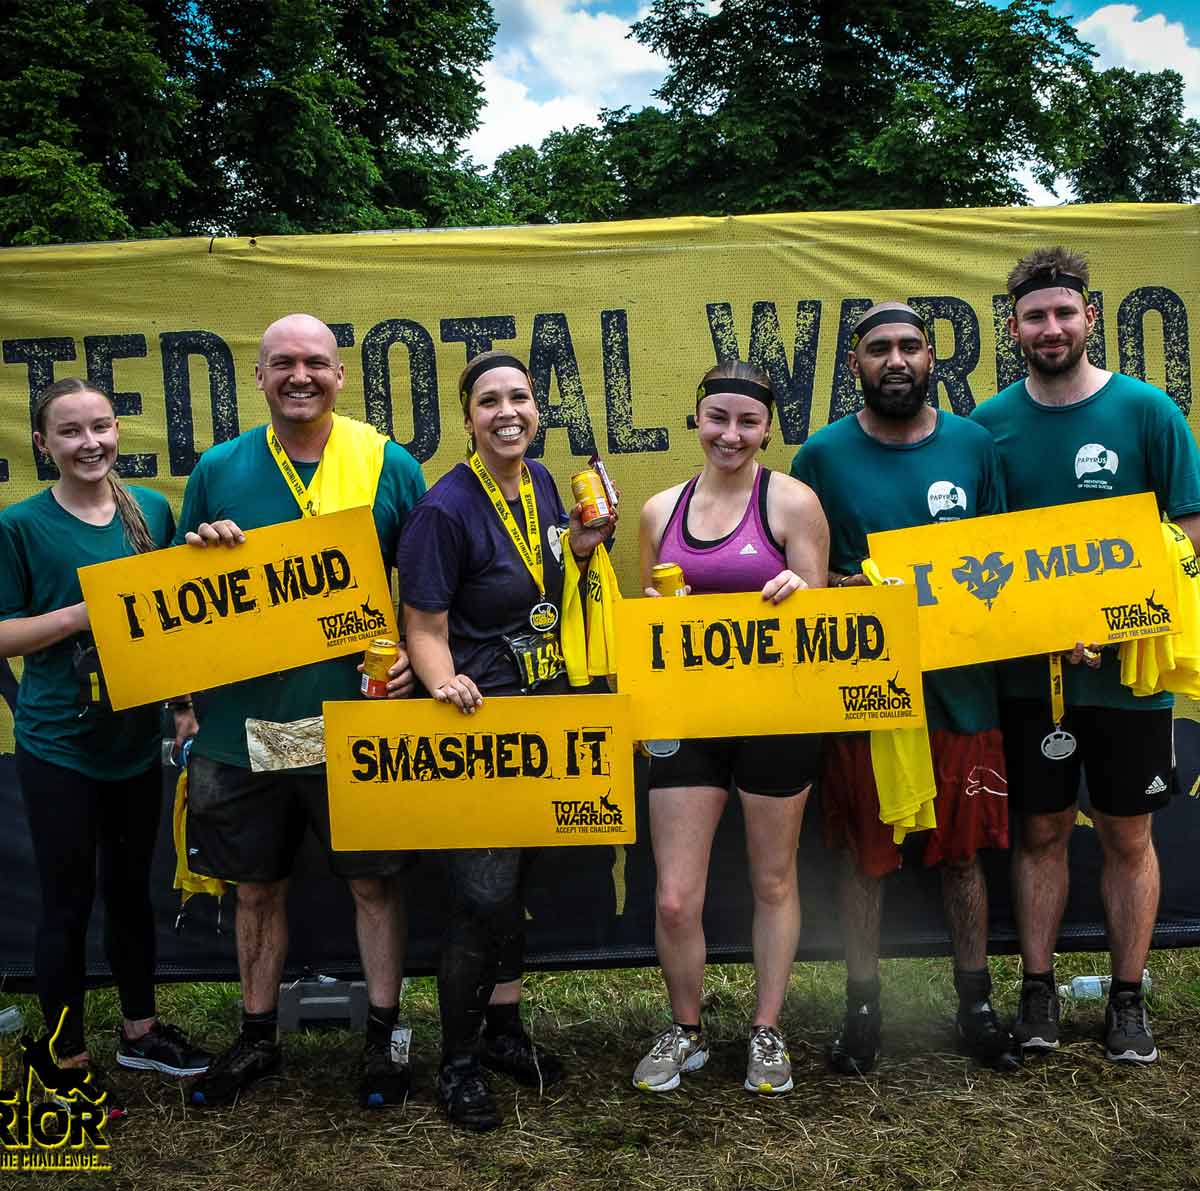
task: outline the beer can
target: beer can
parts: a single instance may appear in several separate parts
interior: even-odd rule
[[[680,566],[673,563],[658,563],[653,566],[651,581],[652,587],[662,596],[677,597],[687,595],[684,576]]]
[[[364,654],[360,693],[367,698],[385,698],[387,694],[388,672],[399,656],[398,643],[389,639],[375,639]]]
[[[600,529],[609,524],[611,517],[609,502],[600,478],[594,470],[588,469],[572,475],[571,484],[574,500],[581,506],[581,522],[584,528]]]

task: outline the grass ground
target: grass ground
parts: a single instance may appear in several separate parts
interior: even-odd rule
[[[190,1191],[381,1191],[398,1188],[545,1191],[622,1188],[704,1191],[817,1187],[905,1191],[931,1188],[1200,1189],[1200,1134],[1193,1128],[1200,1092],[1200,951],[1154,952],[1151,1008],[1162,1059],[1150,1069],[1119,1068],[1105,1061],[1098,1039],[1104,1002],[1088,1001],[1067,1008],[1061,1051],[1006,1077],[981,1070],[955,1052],[951,1023],[954,1001],[947,960],[894,960],[884,964],[885,1060],[871,1077],[850,1080],[826,1075],[821,1053],[842,1012],[843,969],[833,964],[796,965],[783,1021],[795,1066],[796,1091],[773,1102],[743,1092],[746,1029],[753,1006],[751,971],[738,965],[708,969],[706,1023],[714,1058],[677,1093],[654,1097],[632,1090],[629,1075],[646,1042],[665,1022],[661,984],[653,969],[531,976],[528,998],[534,1034],[570,1064],[571,1079],[544,1097],[496,1079],[508,1124],[482,1138],[449,1129],[432,1096],[437,1044],[436,1002],[431,980],[412,982],[403,1012],[414,1028],[414,1093],[405,1108],[375,1114],[358,1110],[353,1098],[359,1039],[341,1030],[288,1036],[286,1073],[230,1111],[186,1109],[180,1084],[151,1074],[124,1072],[120,1083],[132,1115],[111,1130],[111,1174],[0,1174],[4,1188],[185,1188]],[[182,985],[162,989],[160,1009],[194,1035],[220,1046],[232,1039],[238,1017],[236,986]],[[89,1001],[90,1034],[101,1059],[112,1060],[111,1029],[118,1012],[111,991]],[[993,960],[997,1005],[1011,1013],[1019,989],[1016,960]],[[1058,976],[1106,970],[1106,956],[1063,956]],[[0,1042],[9,1088],[15,1081],[17,1046],[9,1038]],[[28,1020],[37,1016],[32,1000],[18,998]]]

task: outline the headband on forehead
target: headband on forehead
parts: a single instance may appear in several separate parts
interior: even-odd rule
[[[701,382],[697,390],[696,397],[697,405],[703,398],[717,394],[737,394],[755,399],[766,405],[769,411],[773,406],[773,396],[770,388],[752,380],[733,378],[712,377]]]
[[[889,308],[877,312],[859,323],[852,333],[850,340],[850,350],[855,350],[865,335],[878,326],[897,323],[911,325],[920,329],[928,342],[929,335],[925,322],[920,316],[909,310],[901,308]]]
[[[488,371],[502,367],[515,368],[525,375],[529,375],[526,365],[520,360],[515,357],[507,355],[491,356],[480,361],[467,371],[463,378],[462,385],[460,389],[460,401],[465,411],[468,404],[470,394],[476,382]]]
[[[1014,308],[1020,299],[1033,292],[1043,289],[1067,288],[1079,292],[1083,297],[1086,305],[1089,299],[1088,288],[1081,278],[1067,273],[1058,273],[1052,276],[1044,274],[1032,277],[1023,282],[1012,291],[1011,297]]]

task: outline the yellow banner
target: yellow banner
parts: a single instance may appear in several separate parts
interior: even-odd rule
[[[915,587],[920,616],[922,668],[929,670],[1069,649],[1077,642],[1107,644],[1178,631],[1178,612],[1154,495],[1145,493],[872,534],[868,537],[869,553],[884,575]]]
[[[925,722],[914,589],[898,587],[800,590],[778,606],[764,601],[758,593],[621,600],[617,605],[618,679],[621,693],[630,696],[633,733],[642,740],[908,728]]]
[[[776,427],[763,462],[784,471],[809,433],[860,404],[846,361],[851,326],[872,301],[899,297],[927,316],[938,360],[933,395],[939,405],[964,414],[1023,371],[1005,329],[1004,279],[1017,258],[1037,245],[1064,243],[1088,254],[1100,320],[1089,346],[1092,362],[1143,377],[1192,412],[1193,366],[1200,350],[1200,208],[1180,204],[942,211],[848,212],[654,220],[608,224],[302,237],[204,238],[0,250],[0,505],[27,497],[54,477],[33,449],[29,427],[30,397],[56,377],[85,375],[114,394],[121,423],[121,472],[165,493],[178,510],[185,480],[202,450],[266,420],[266,405],[253,380],[258,340],[269,321],[299,308],[333,325],[347,370],[338,409],[369,421],[410,448],[432,483],[463,458],[465,441],[454,383],[469,354],[494,346],[529,358],[544,431],[535,448],[567,494],[569,476],[598,449],[623,493],[625,521],[613,559],[623,589],[638,590],[635,518],[647,496],[696,472],[703,460],[688,421],[699,377],[720,358],[736,355],[758,361],[770,372],[778,393]],[[0,749],[11,751],[11,722],[0,702]]]
[[[364,507],[248,531],[245,543],[232,548],[183,546],[79,569],[79,575],[113,707],[120,709],[360,651],[376,637],[396,637],[395,615],[371,510]]]
[[[629,700],[621,694],[491,698],[472,717],[432,700],[328,702],[323,705],[332,843],[336,850],[394,850],[634,843],[636,836]]]

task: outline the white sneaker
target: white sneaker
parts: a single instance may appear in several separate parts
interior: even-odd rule
[[[762,1025],[754,1027],[749,1041],[747,1073],[744,1086],[747,1090],[766,1095],[782,1094],[793,1089],[793,1084],[790,1057],[781,1034],[775,1027]]]
[[[674,1090],[679,1086],[682,1074],[698,1070],[705,1065],[709,1056],[707,1044],[702,1033],[684,1030],[680,1025],[674,1023],[657,1038],[650,1050],[639,1063],[633,1075],[633,1087],[650,1092],[664,1092]]]

